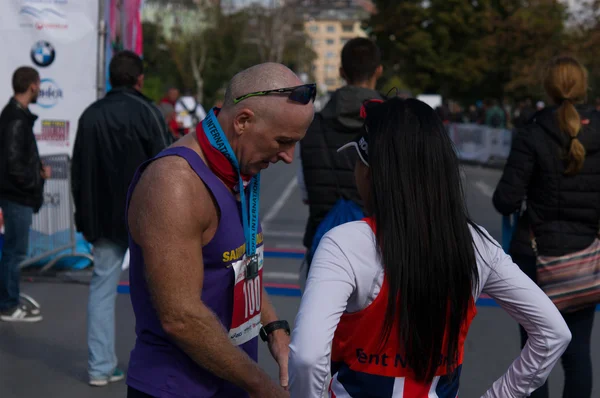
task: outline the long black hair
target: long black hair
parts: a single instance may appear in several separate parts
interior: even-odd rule
[[[371,181],[368,209],[375,219],[377,244],[389,286],[389,296],[383,331],[384,342],[388,340],[393,324],[397,322],[399,338],[409,368],[413,370],[417,380],[428,382],[432,380],[440,363],[440,355],[445,356],[449,374],[457,367],[459,336],[472,301],[472,292],[479,282],[473,238],[469,226],[474,225],[469,219],[464,200],[458,160],[452,143],[441,121],[432,108],[419,100],[394,98],[380,104],[373,104],[368,107],[365,126],[368,132]],[[444,339],[447,343],[444,351]]]

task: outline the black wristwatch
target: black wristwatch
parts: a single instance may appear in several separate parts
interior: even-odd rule
[[[285,320],[279,320],[270,323],[264,326],[262,326],[259,332],[261,338],[264,342],[268,341],[268,336],[276,330],[280,329],[284,329],[289,336],[291,332],[288,322]]]

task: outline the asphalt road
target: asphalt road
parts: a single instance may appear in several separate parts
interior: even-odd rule
[[[48,283],[23,283],[23,290],[37,299],[42,305],[44,321],[37,324],[20,324],[0,323],[0,398],[77,397],[107,397],[122,398],[126,396],[124,383],[117,383],[104,388],[89,388],[86,383],[87,348],[86,343],[86,325],[87,285]],[[479,397],[506,369],[519,353],[517,324],[499,308],[481,306],[472,325],[466,344],[460,397]],[[277,163],[265,171],[262,180],[261,212],[266,247],[279,250],[302,249],[301,241],[308,210],[302,203],[295,178],[296,167]],[[500,217],[491,206],[491,195],[500,175],[500,171],[470,166],[464,166],[465,191],[470,213],[475,222],[483,226],[497,239],[501,238]],[[299,259],[270,257],[265,260],[265,280],[276,293],[292,294],[298,282],[297,272],[300,264]],[[134,342],[134,319],[128,295],[120,293],[117,303],[117,351],[121,367],[126,370],[130,351]],[[272,297],[280,317],[294,322],[300,298],[277,295]],[[596,324],[593,334],[594,379],[600,381],[600,327]],[[560,398],[562,389],[562,370],[559,364],[550,377],[551,398]],[[277,378],[277,368],[265,347],[261,345],[260,363],[273,378]],[[593,396],[600,397],[600,387],[596,386]]]

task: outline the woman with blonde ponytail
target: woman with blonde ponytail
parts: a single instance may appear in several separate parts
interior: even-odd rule
[[[570,175],[574,175],[581,171],[585,158],[586,152],[584,147],[578,137],[580,131],[582,126],[580,115],[574,105],[585,102],[587,91],[587,72],[577,60],[571,57],[564,56],[553,59],[546,69],[544,79],[544,87],[547,94],[558,107],[556,113],[559,129],[569,137],[570,141],[568,148],[566,169],[565,174]]]
[[[508,161],[493,197],[494,207],[504,215],[510,215],[522,209],[522,202],[526,200],[526,209],[522,212],[509,251],[513,259],[530,278],[538,282],[537,269],[540,258],[564,258],[575,253],[583,252],[598,244],[600,214],[600,116],[594,108],[585,104],[587,98],[588,80],[587,71],[574,57],[561,56],[550,60],[543,74],[543,87],[553,105],[536,113],[530,122],[516,132]],[[565,373],[563,397],[591,398],[592,394],[592,370],[590,350],[591,332],[595,314],[595,305],[589,303],[587,307],[560,311],[572,332],[572,340],[561,359]],[[532,394],[533,398],[548,398],[547,383]],[[528,336],[521,327],[521,341],[524,346]]]

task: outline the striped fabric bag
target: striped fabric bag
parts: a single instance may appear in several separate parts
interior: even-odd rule
[[[590,246],[580,251],[561,256],[539,256],[535,239],[531,232],[531,244],[537,259],[537,282],[540,287],[549,297],[560,311],[566,313],[573,312],[591,305],[600,304],[600,241],[597,237]]]

